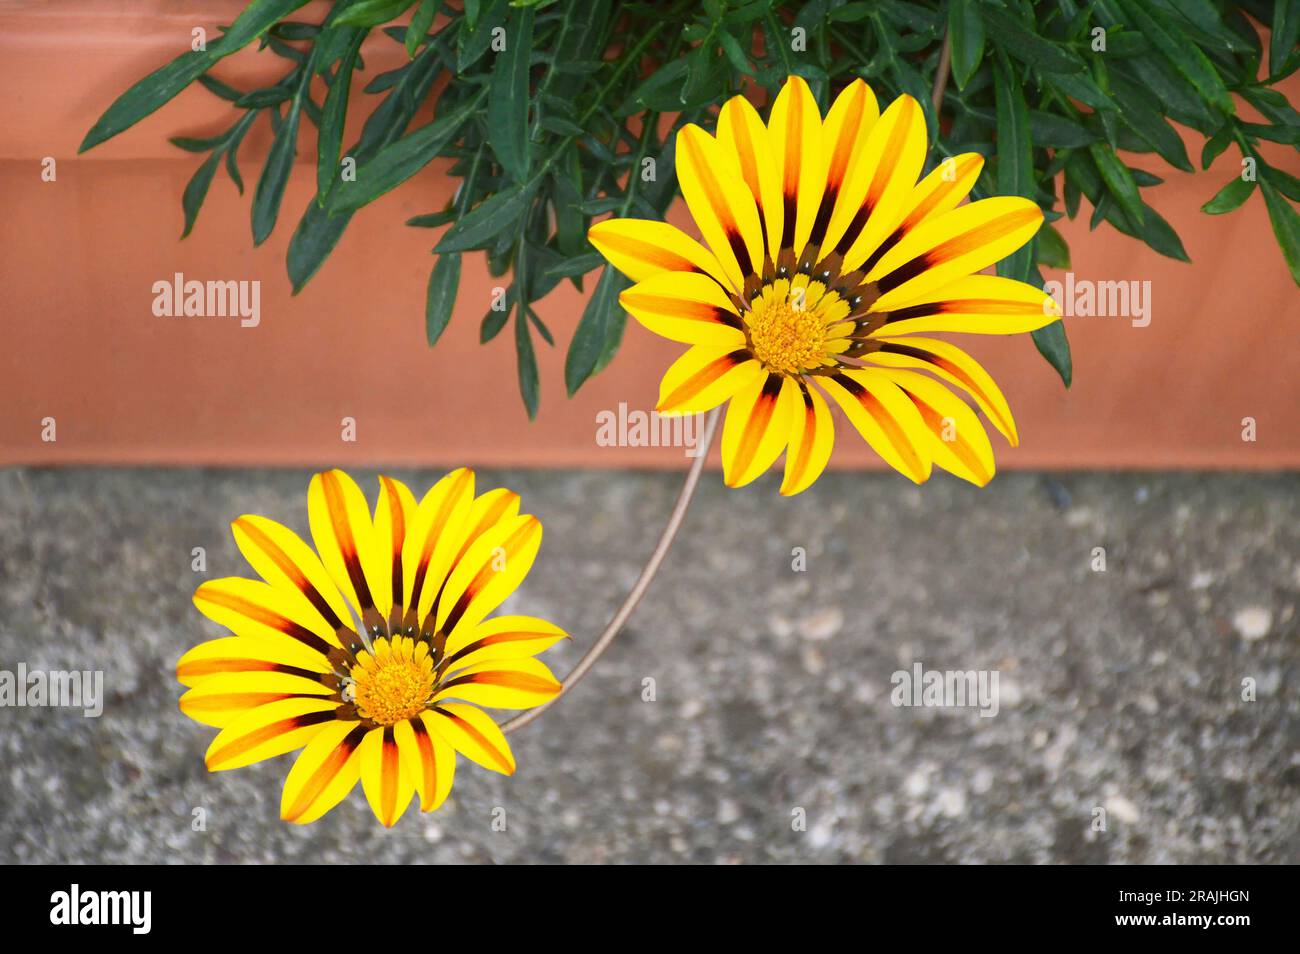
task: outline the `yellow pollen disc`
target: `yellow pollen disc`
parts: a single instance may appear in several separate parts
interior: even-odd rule
[[[786,374],[797,374],[826,364],[828,345],[827,337],[828,323],[848,313],[847,305],[834,293],[827,293],[820,283],[808,283],[805,276],[797,276],[793,284],[783,278],[766,287],[754,300],[746,317],[749,340],[754,357],[771,371]]]
[[[400,637],[391,643],[382,637],[374,642],[374,655],[362,652],[351,670],[355,703],[361,716],[381,725],[392,725],[416,716],[425,709],[434,689],[435,679],[432,660],[424,643],[417,645],[410,638]]]

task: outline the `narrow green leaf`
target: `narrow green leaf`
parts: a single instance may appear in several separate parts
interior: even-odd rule
[[[434,249],[439,252],[465,251],[486,246],[505,229],[516,223],[527,209],[538,184],[538,179],[528,183],[512,186],[492,195],[469,212],[447,231]]]
[[[979,67],[984,53],[985,39],[984,26],[976,0],[951,0],[949,5],[948,34],[951,41],[951,61],[953,75],[960,90],[964,89]]]
[[[304,68],[299,91],[289,107],[287,116],[278,130],[274,139],[254,195],[252,214],[252,226],[254,245],[260,245],[270,234],[274,227],[295,156],[302,101],[312,72]]]
[[[512,11],[505,28],[503,50],[497,53],[492,69],[487,108],[487,132],[489,144],[507,174],[518,183],[527,179],[530,164],[528,131],[529,99],[529,62],[532,50],[534,11],[530,8]]]
[[[1202,211],[1208,214],[1222,214],[1233,210],[1241,206],[1254,191],[1257,183],[1253,180],[1246,180],[1240,177],[1234,177],[1210,200],[1201,207]]]
[[[599,361],[606,350],[607,340],[614,323],[615,314],[621,310],[618,300],[620,293],[630,284],[613,266],[605,266],[576,329],[566,356],[565,367],[565,382],[568,393],[571,397],[594,372]]]
[[[1283,73],[1290,58],[1295,55],[1297,47],[1300,43],[1300,0],[1274,0],[1274,8],[1269,45],[1269,77],[1278,77]]]
[[[999,52],[994,62],[994,72],[997,127],[997,185],[999,194],[1021,196],[1032,199],[1035,192],[1035,175],[1033,165],[1033,144],[1028,111],[1022,88],[1013,75],[1005,54]],[[1035,259],[1034,243],[1031,241],[1007,257],[998,267],[999,273],[1025,281]]]
[[[318,270],[335,246],[352,218],[351,212],[332,215],[312,197],[291,239],[287,254],[287,271],[290,278],[294,295],[298,294]]]
[[[1048,267],[1063,269],[1069,269],[1071,265],[1068,245],[1057,229],[1050,224],[1045,224],[1037,235],[1038,244],[1037,249],[1039,263]]]
[[[982,7],[984,24],[991,39],[1008,54],[1017,60],[1037,69],[1050,72],[1071,74],[1082,72],[1085,68],[1084,62],[1071,50],[1039,35],[1019,22],[1015,17],[1001,9],[986,4]]]
[[[134,85],[114,101],[86,135],[78,151],[83,152],[116,135],[152,113],[169,101],[221,59],[236,52],[262,34],[271,26],[305,4],[307,0],[253,0],[221,37],[209,44],[206,51],[188,51]]]
[[[1261,181],[1259,185],[1265,200],[1271,224],[1284,258],[1294,282],[1300,286],[1300,214],[1278,192],[1268,181]]]
[[[219,149],[213,151],[205,161],[198,168],[184,190],[182,201],[185,222],[182,239],[189,235],[196,220],[200,208],[207,194],[223,152]]]
[[[379,151],[371,160],[358,166],[354,180],[338,182],[328,195],[327,204],[332,213],[356,210],[396,187],[421,170],[456,138],[464,125],[477,109],[481,97],[476,97],[451,112],[437,117],[433,121]]]
[[[425,40],[439,6],[439,0],[422,0],[412,19],[405,35],[404,44],[409,58],[414,58],[415,54],[421,43]]]
[[[1089,148],[1089,152],[1106,186],[1124,211],[1139,225],[1144,221],[1144,204],[1140,197],[1138,188],[1129,169],[1117,156],[1112,148],[1103,143],[1094,143]]]
[[[1060,319],[1033,332],[1031,336],[1037,349],[1059,374],[1065,386],[1070,387],[1072,380],[1072,362],[1070,350],[1063,323]]]
[[[492,43],[494,29],[503,25],[508,13],[508,0],[483,0],[476,16],[471,18],[467,7],[466,22],[458,32],[457,39],[457,70],[463,74],[487,52]]]
[[[1119,0],[1133,26],[1143,34],[1174,68],[1181,75],[1192,84],[1206,101],[1225,114],[1232,114],[1234,110],[1233,102],[1217,70],[1197,45],[1191,41],[1173,19],[1163,11],[1144,0]]]
[[[358,0],[335,17],[333,21],[334,25],[368,28],[383,24],[397,17],[413,4],[414,0]]]
[[[460,278],[461,261],[458,252],[440,255],[430,274],[426,298],[426,332],[428,343],[431,347],[437,342],[449,323],[454,309]]]
[[[529,326],[526,303],[520,301],[516,307],[515,338],[517,357],[517,371],[521,396],[531,421],[536,418],[540,394],[538,368]]]
[[[317,162],[317,183],[318,201],[322,201],[330,192],[339,177],[340,156],[353,70],[362,43],[366,35],[365,30],[355,30],[341,61],[325,99],[318,137]]]

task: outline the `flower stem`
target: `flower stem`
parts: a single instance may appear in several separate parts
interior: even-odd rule
[[[582,679],[613,641],[639,603],[659,569],[682,523],[689,504],[694,495],[699,479],[712,444],[721,408],[716,408],[709,412],[703,426],[703,432],[695,449],[697,455],[690,466],[672,511],[655,547],[634,584],[595,642],[563,681],[561,692],[545,705],[529,710],[501,725],[503,732],[509,733],[530,723],[566,694]]]

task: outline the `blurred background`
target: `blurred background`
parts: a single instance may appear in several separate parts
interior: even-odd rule
[[[399,224],[446,201],[449,186],[437,164],[359,215],[322,272],[295,298],[283,271],[287,227],[253,250],[244,199],[220,176],[193,234],[182,243],[180,197],[195,161],[167,144],[168,135],[205,135],[225,113],[222,102],[194,88],[134,130],[79,159],[75,145],[114,94],[172,55],[176,31],[201,14],[218,23],[241,3],[95,4],[70,2],[0,8],[0,74],[13,94],[0,103],[0,187],[8,206],[0,237],[0,668],[103,670],[107,700],[99,719],[70,710],[0,708],[0,862],[211,862],[328,861],[1296,863],[1300,858],[1300,640],[1300,355],[1294,333],[1300,307],[1257,195],[1232,216],[1209,218],[1197,210],[1233,172],[1231,155],[1202,175],[1171,172],[1152,200],[1180,233],[1194,264],[1172,262],[1113,232],[1062,222],[1079,280],[1150,282],[1150,324],[1119,317],[1068,317],[1075,385],[1067,391],[1027,337],[963,341],[1004,387],[1020,427],[1020,449],[996,441],[1000,474],[982,491],[940,475],[921,488],[887,473],[845,425],[828,474],[800,498],[780,499],[775,476],[734,492],[708,471],[671,555],[633,621],[582,687],[512,739],[521,769],[507,780],[462,761],[452,799],[435,815],[408,814],[392,832],[378,828],[359,791],[317,824],[300,829],[278,821],[279,790],[290,758],[210,776],[201,759],[213,732],[179,715],[175,658],[215,630],[189,603],[202,579],[248,573],[227,529],[239,513],[262,513],[306,533],[306,488],[313,467],[346,465],[372,494],[377,465],[423,490],[451,466],[476,465],[484,486],[509,485],[547,528],[540,559],[511,607],[553,619],[576,637],[550,654],[557,674],[575,663],[637,575],[667,515],[688,462],[681,447],[607,447],[597,439],[600,414],[649,410],[674,347],[631,325],[618,358],[571,400],[563,397],[562,352],[583,298],[565,285],[541,306],[561,340],[541,354],[541,415],[530,424],[516,393],[511,343],[476,340],[494,283],[477,257],[467,258],[456,317],[435,350],[425,346],[422,317],[431,236]],[[893,706],[891,675],[920,663],[927,669],[997,670],[1000,711]],[[153,284],[184,278],[260,282],[260,320],[155,317]],[[312,193],[311,154],[301,151],[284,206],[295,217]],[[239,55],[229,69],[257,71],[258,57]],[[193,548],[205,548],[206,570],[192,570]],[[267,141],[249,137],[249,168]]]

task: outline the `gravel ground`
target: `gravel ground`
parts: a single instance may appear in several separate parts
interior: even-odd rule
[[[213,731],[178,714],[175,658],[214,629],[188,601],[201,578],[249,574],[226,528],[240,512],[262,512],[306,531],[305,471],[63,470],[0,472],[0,669],[103,669],[106,703],[99,719],[66,709],[0,708],[0,862],[842,862],[1271,863],[1300,861],[1300,639],[1300,477],[1293,475],[1001,475],[984,492],[938,477],[922,489],[885,475],[831,474],[795,500],[777,498],[774,478],[734,492],[708,473],[673,552],[629,628],[576,693],[511,739],[521,768],[509,780],[462,761],[451,800],[433,816],[410,811],[391,832],[377,826],[360,792],[305,829],[278,821],[279,788],[291,756],[213,776],[201,761]],[[508,609],[553,618],[576,638],[547,657],[560,674],[573,664],[636,575],[678,488],[679,476],[641,473],[490,472],[479,486],[510,485],[547,527],[539,564]],[[999,711],[891,705],[891,675],[919,663],[929,670],[997,670]],[[191,549],[206,548],[207,572],[191,570]],[[436,475],[397,471],[422,491]],[[203,808],[207,830],[193,831],[194,809]]]

